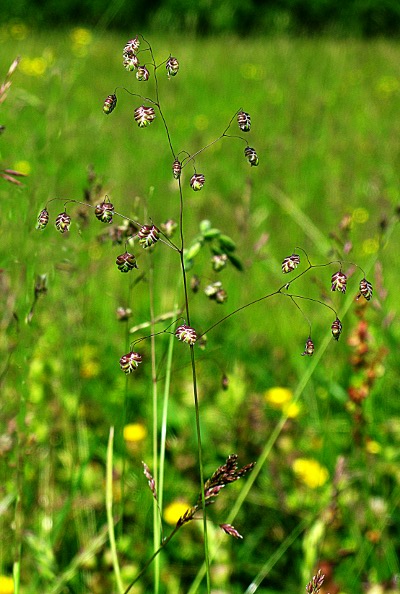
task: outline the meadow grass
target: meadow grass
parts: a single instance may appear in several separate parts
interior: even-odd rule
[[[363,266],[374,285],[374,299],[364,309],[353,301],[359,284],[353,279],[339,309],[344,331],[338,344],[330,338],[331,313],[313,302],[300,304],[312,321],[315,357],[300,357],[309,329],[301,313],[280,295],[244,310],[209,332],[207,349],[197,351],[205,470],[207,477],[234,451],[243,463],[260,461],[250,478],[252,489],[235,484],[208,513],[217,523],[229,517],[244,537],[243,543],[219,537],[213,523],[209,526],[212,583],[215,591],[240,593],[256,583],[259,592],[301,591],[319,563],[331,579],[330,591],[361,593],[364,583],[390,589],[399,570],[399,418],[397,294],[396,256],[399,245],[398,229],[389,224],[399,203],[400,47],[395,42],[322,39],[196,39],[152,35],[151,42],[159,62],[172,53],[181,61],[179,77],[160,82],[162,104],[176,149],[194,152],[218,136],[240,106],[252,114],[252,139],[261,163],[250,171],[241,143],[224,139],[196,159],[197,170],[206,173],[207,182],[201,193],[186,193],[185,234],[189,243],[204,218],[235,239],[245,272],[232,269],[221,277],[229,299],[223,306],[209,301],[200,292],[192,297],[192,316],[201,332],[233,310],[276,289],[282,284],[281,261],[301,245],[315,264],[337,258],[343,216],[350,216],[351,261]],[[152,394],[150,365],[144,366],[128,382],[117,364],[132,338],[126,329],[149,320],[149,255],[140,253],[137,285],[116,270],[114,262],[122,248],[98,240],[105,229],[95,222],[73,226],[65,238],[49,227],[41,233],[35,229],[37,213],[51,197],[82,200],[90,164],[102,180],[101,198],[108,193],[119,212],[140,220],[179,219],[179,206],[164,129],[159,121],[140,131],[132,120],[137,101],[119,90],[117,111],[106,118],[102,112],[103,100],[118,86],[132,87],[132,78],[121,66],[124,37],[81,30],[32,33],[21,39],[5,27],[1,36],[0,72],[4,74],[16,55],[24,56],[0,115],[6,128],[1,140],[1,165],[30,170],[24,188],[0,184],[2,296],[1,380],[1,427],[0,574],[10,575],[17,545],[21,543],[21,592],[117,592],[106,528],[105,473],[109,427],[114,426],[114,512],[120,520],[115,528],[123,582],[127,585],[152,553],[152,498],[140,463],[152,461]],[[190,387],[190,354],[178,343],[173,361],[167,430],[164,506],[182,501],[192,506],[199,491],[193,399]],[[200,521],[184,527],[161,555],[160,592],[193,592],[203,561]],[[180,263],[172,250],[158,250],[153,272],[155,316],[173,310]],[[363,367],[354,363],[355,334],[360,318],[368,323],[370,357],[376,379],[361,408],[349,400],[348,387],[362,385]],[[296,290],[315,298],[329,299],[331,270],[318,269],[300,281]],[[48,292],[37,302],[30,325],[24,322],[33,300],[36,275],[48,274]],[[157,383],[164,381],[168,336],[157,338]],[[194,269],[205,285],[210,278],[207,254],[202,254]],[[127,326],[118,321],[114,311],[120,305],[134,309]],[[151,571],[131,590],[139,593],[153,589]],[[137,422],[137,441],[123,441],[123,427]],[[143,344],[144,360],[151,362],[150,341]],[[221,387],[224,373],[229,379],[228,391]],[[64,209],[51,203],[52,216]],[[273,393],[267,391],[274,386],[290,390]],[[381,231],[389,225],[390,238]],[[297,460],[306,461],[298,472]]]

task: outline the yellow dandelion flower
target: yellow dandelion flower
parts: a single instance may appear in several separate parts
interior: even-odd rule
[[[77,45],[81,45],[85,46],[90,44],[92,40],[92,33],[87,29],[85,28],[80,27],[73,29],[70,35],[73,43]]]
[[[364,241],[362,245],[362,248],[365,254],[372,254],[376,253],[379,249],[379,240],[376,238],[369,238]]]
[[[166,507],[163,514],[164,519],[168,524],[172,525],[176,525],[178,521],[191,506],[187,503],[183,501],[175,501]]]
[[[359,224],[363,224],[367,222],[369,218],[369,213],[367,209],[363,207],[359,207],[354,209],[352,215],[352,221]]]
[[[284,414],[289,418],[295,418],[300,414],[301,410],[301,405],[296,402],[292,402],[285,404],[282,409]]]
[[[366,448],[367,452],[373,454],[377,454],[381,451],[382,447],[381,446],[378,442],[373,440],[369,440],[366,444]]]
[[[13,594],[14,592],[14,583],[13,578],[8,576],[0,575],[0,594]]]
[[[130,443],[143,441],[147,436],[147,428],[143,424],[139,423],[133,423],[125,425],[123,432],[123,436],[125,441]]]
[[[289,404],[293,398],[293,394],[291,390],[287,388],[279,387],[272,387],[266,391],[264,396],[267,403],[274,407],[274,408],[283,409],[284,406]]]
[[[28,176],[31,172],[31,165],[28,161],[24,160],[23,160],[16,162],[13,167],[15,170]]]
[[[299,458],[293,462],[292,467],[293,471],[298,479],[304,483],[304,484],[313,489],[317,488],[325,484],[329,477],[328,470],[317,461],[313,459]]]

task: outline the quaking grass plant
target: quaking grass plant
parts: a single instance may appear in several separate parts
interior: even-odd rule
[[[138,220],[119,212],[107,195],[97,203],[52,198],[41,211],[38,218],[37,228],[43,230],[47,227],[54,204],[62,201],[64,208],[54,218],[56,229],[63,235],[69,232],[73,216],[70,209],[75,204],[92,212],[99,222],[110,226],[109,238],[113,244],[124,246],[113,264],[124,274],[135,275],[138,268],[136,248],[147,250],[153,254],[148,275],[151,280],[158,250],[168,249],[174,252],[179,263],[178,298],[164,315],[155,317],[153,298],[151,294],[151,323],[139,325],[139,329],[150,327],[150,333],[131,342],[128,353],[121,353],[119,363],[121,370],[128,376],[134,373],[141,364],[145,364],[140,345],[145,341],[150,341],[153,388],[153,452],[152,469],[143,461],[144,474],[153,497],[153,554],[127,587],[122,582],[114,534],[114,523],[112,509],[112,479],[107,482],[108,525],[117,587],[120,594],[127,594],[151,563],[155,560],[155,592],[159,590],[160,578],[158,555],[183,526],[196,519],[202,519],[203,524],[205,569],[207,592],[211,592],[210,556],[207,532],[207,506],[215,501],[224,487],[245,475],[254,468],[254,461],[238,468],[236,453],[231,455],[206,481],[204,473],[204,446],[202,441],[201,420],[199,401],[199,379],[196,363],[196,350],[200,344],[203,348],[215,328],[243,311],[269,298],[280,297],[288,299],[303,316],[305,321],[305,348],[299,355],[312,358],[315,348],[312,333],[312,324],[300,305],[307,301],[330,311],[332,316],[331,329],[333,340],[338,341],[342,332],[342,322],[339,316],[340,306],[336,306],[329,298],[317,299],[293,291],[293,287],[300,278],[326,268],[332,269],[330,290],[342,295],[346,293],[348,281],[359,270],[357,297],[370,301],[373,289],[362,268],[356,264],[339,259],[321,263],[312,263],[308,254],[300,247],[295,247],[292,254],[284,257],[281,268],[282,274],[290,278],[275,289],[252,300],[224,315],[205,330],[201,319],[193,319],[191,304],[194,293],[198,292],[201,280],[195,273],[189,278],[189,272],[194,270],[200,253],[210,249],[212,274],[217,279],[208,282],[203,291],[207,299],[221,305],[226,304],[228,296],[219,276],[232,266],[242,272],[244,266],[237,254],[235,241],[221,229],[214,227],[208,219],[199,222],[199,233],[189,241],[184,225],[191,215],[188,207],[187,192],[207,191],[206,172],[196,167],[205,151],[224,138],[244,144],[244,156],[252,170],[260,164],[257,152],[246,140],[251,130],[251,116],[242,109],[236,111],[221,134],[202,148],[190,154],[184,149],[176,151],[173,141],[173,132],[168,123],[161,99],[161,75],[172,80],[178,75],[180,66],[178,59],[171,55],[160,64],[156,63],[152,47],[140,34],[127,42],[123,49],[123,67],[135,75],[137,87],[152,84],[153,95],[118,87],[104,100],[103,111],[108,118],[117,108],[117,93],[127,93],[135,103],[133,118],[139,129],[149,128],[161,120],[165,130],[167,147],[171,154],[171,176],[176,184],[176,193],[179,204],[179,221],[168,218],[168,213],[152,213],[151,220]],[[199,476],[199,495],[194,504],[182,514],[169,536],[164,536],[160,518],[162,514],[167,415],[173,352],[173,342],[177,339],[190,350],[190,365],[196,429]],[[169,335],[169,348],[165,372],[165,389],[161,429],[157,422],[157,367],[155,341],[161,335]],[[229,522],[222,522],[218,525],[227,534],[237,539],[243,538],[238,530]],[[108,461],[108,477],[112,474],[112,430],[110,434]],[[190,169],[189,183],[184,185],[182,171]],[[130,310],[120,311],[121,319],[128,319]],[[122,221],[118,226],[112,225],[116,217]],[[164,324],[163,328],[156,332],[156,324]],[[310,591],[318,592],[317,584]],[[296,271],[305,261],[305,267]]]

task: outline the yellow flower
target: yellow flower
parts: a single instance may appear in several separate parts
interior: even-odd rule
[[[282,409],[290,403],[293,397],[293,393],[290,389],[281,387],[272,387],[265,392],[265,400],[273,407],[278,409]]]
[[[379,249],[379,239],[377,238],[369,238],[364,241],[362,245],[362,248],[365,254],[372,254],[376,253]]]
[[[147,428],[143,424],[139,423],[132,423],[125,426],[123,432],[124,440],[128,442],[139,442],[144,440],[147,436]]]
[[[175,501],[166,507],[163,515],[164,519],[168,524],[172,525],[176,525],[178,521],[183,515],[191,506],[183,501]]]
[[[366,449],[368,453],[374,454],[378,454],[381,450],[382,449],[380,444],[376,441],[372,440],[368,440],[366,444]]]
[[[289,418],[296,418],[299,414],[301,411],[301,406],[296,402],[290,402],[286,404],[285,404],[282,409],[284,414]]]
[[[315,489],[325,484],[329,476],[328,470],[317,461],[313,459],[299,458],[293,462],[292,467],[297,478],[310,488]]]
[[[13,578],[7,576],[1,575],[0,576],[0,594],[13,594],[14,592],[14,583]]]
[[[71,38],[74,44],[81,45],[87,45],[91,43],[92,39],[92,35],[90,31],[88,29],[84,28],[75,28],[71,33]]]
[[[359,224],[363,224],[367,222],[369,218],[369,213],[367,209],[363,207],[357,207],[359,208],[354,209],[352,215],[352,221]]]
[[[22,160],[15,163],[13,168],[17,171],[26,175],[29,175],[31,171],[31,165],[28,161],[24,160]]]

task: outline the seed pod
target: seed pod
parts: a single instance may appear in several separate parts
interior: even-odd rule
[[[357,299],[362,295],[368,302],[371,298],[373,293],[373,288],[371,283],[364,277],[360,282],[359,288],[360,292],[360,295],[358,295]]]
[[[339,319],[337,318],[336,318],[331,327],[332,334],[334,339],[338,341],[342,331],[342,325]]]
[[[223,290],[221,281],[217,281],[215,282],[210,284],[205,287],[204,290],[205,295],[211,299],[216,299],[216,296],[219,291]]]
[[[166,63],[166,67],[168,78],[172,76],[176,76],[179,70],[179,64],[178,60],[174,57],[170,56]]]
[[[172,169],[173,175],[175,179],[179,179],[181,175],[182,166],[179,160],[176,158],[173,163]]]
[[[134,255],[128,252],[125,252],[125,253],[118,256],[116,260],[116,263],[120,271],[126,273],[133,269],[134,268],[138,268],[136,261],[136,259]]]
[[[163,232],[168,239],[172,238],[175,233],[178,226],[175,220],[171,219],[169,219],[162,224],[161,223],[161,228]]]
[[[123,355],[120,359],[120,366],[122,370],[123,370],[125,374],[129,374],[136,370],[138,366],[142,361],[142,357],[139,353],[131,351],[129,354]]]
[[[149,72],[146,66],[138,66],[137,72],[136,73],[136,77],[138,81],[147,81],[149,78]]]
[[[132,314],[132,310],[129,308],[125,308],[121,306],[117,308],[116,313],[116,314],[118,321],[126,321],[130,318]]]
[[[310,337],[309,336],[306,343],[304,353],[303,351],[302,356],[312,356],[314,352],[314,344]]]
[[[188,344],[192,346],[194,345],[197,339],[197,335],[195,329],[185,324],[183,324],[176,329],[175,335],[179,340]]]
[[[69,229],[71,222],[71,217],[65,212],[63,212],[58,215],[56,219],[55,225],[57,229],[58,230],[62,233],[69,231]]]
[[[253,166],[258,166],[259,162],[258,156],[254,148],[247,146],[244,151],[245,156],[252,167]]]
[[[244,132],[249,132],[251,127],[251,118],[249,114],[243,111],[240,111],[237,116],[237,121],[240,129]]]
[[[143,105],[135,109],[134,114],[135,121],[137,122],[138,126],[142,128],[147,126],[151,124],[151,122],[156,118],[154,107],[147,107]]]
[[[346,290],[347,277],[341,270],[332,275],[331,283],[331,291],[340,291],[345,294]]]
[[[46,208],[44,208],[39,214],[37,221],[37,229],[42,230],[46,227],[49,221],[49,214]]]
[[[140,46],[140,42],[137,36],[136,37],[128,41],[125,46],[123,52],[129,54],[135,54]]]
[[[222,304],[226,302],[228,298],[228,296],[227,292],[223,289],[222,288],[216,292],[215,297],[216,302]]]
[[[95,214],[96,218],[102,222],[111,224],[114,212],[114,205],[109,202],[104,201],[97,205],[95,209]]]
[[[286,274],[296,269],[300,263],[300,259],[299,255],[293,253],[291,256],[285,258],[282,263],[282,272]]]
[[[143,225],[138,232],[139,242],[145,249],[153,245],[158,241],[159,237],[159,230],[156,226],[152,225],[153,226],[147,225]]]
[[[204,185],[205,181],[205,178],[203,174],[199,174],[195,173],[192,177],[190,181],[191,186],[194,191],[198,191],[201,190]]]
[[[127,71],[134,71],[138,67],[139,63],[137,56],[134,54],[123,53],[123,65]]]
[[[105,99],[103,107],[103,111],[105,114],[109,114],[115,109],[117,102],[117,98],[115,94],[111,94]]]

